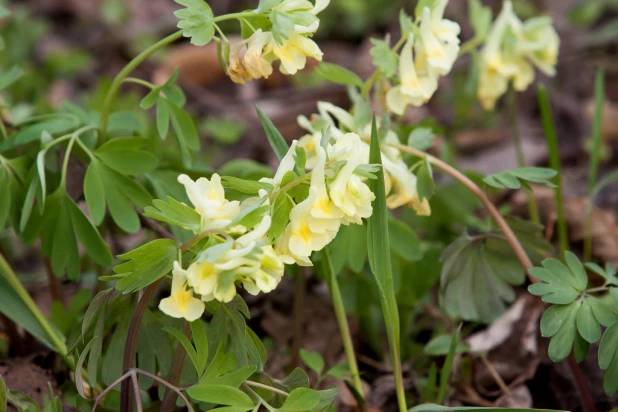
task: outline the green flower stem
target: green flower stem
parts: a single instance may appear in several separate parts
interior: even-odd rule
[[[246,385],[262,389],[281,395],[288,398],[289,394],[288,393],[284,391],[274,387],[262,384],[261,383],[247,380],[243,382],[246,384]]]
[[[360,397],[364,399],[363,389],[353,344],[340,289],[338,283],[336,274],[333,273],[332,264],[328,247],[323,250],[322,257],[323,261],[322,265],[322,269],[324,273],[333,304],[333,307],[341,336],[342,343],[349,367],[353,385]]]
[[[140,53],[123,68],[114,79],[108,91],[102,106],[101,113],[100,125],[99,127],[101,132],[100,137],[100,143],[104,143],[107,137],[107,129],[111,107],[114,101],[116,95],[121,85],[131,72],[150,56],[163,47],[181,38],[183,34],[183,30],[180,30],[160,40]]]
[[[13,271],[1,253],[0,255],[0,274],[13,288],[19,297],[25,304],[47,334],[49,338],[54,345],[53,349],[67,360],[69,364],[75,363],[73,357],[67,357],[68,348],[62,339],[58,336],[47,319],[41,312]]]
[[[592,217],[595,188],[597,179],[600,160],[601,144],[601,133],[603,113],[604,91],[604,71],[600,69],[596,72],[594,97],[595,95],[595,104],[593,125],[592,132],[592,144],[588,182],[588,206],[586,212],[584,245],[583,252],[584,260],[591,260],[592,256]]]
[[[568,233],[564,211],[564,205],[561,180],[562,173],[561,164],[558,147],[558,143],[551,111],[550,103],[545,89],[541,84],[538,88],[538,98],[546,142],[548,148],[550,167],[559,173],[554,179],[556,185],[555,192],[555,198],[557,218],[557,227],[560,250],[560,254],[562,257],[569,247]]]
[[[520,167],[526,167],[525,157],[523,151],[521,136],[518,121],[517,93],[512,85],[509,88],[509,99],[513,133],[518,165]],[[527,188],[525,189],[528,205],[529,215],[534,222],[539,223],[540,219],[538,209],[532,191]]]
[[[133,77],[128,77],[122,81],[125,83],[133,83],[141,85],[150,89],[154,89],[156,86],[153,84],[145,80]]]
[[[60,186],[64,188],[66,188],[66,179],[68,167],[68,164],[70,159],[70,155],[74,144],[77,138],[74,134],[69,141],[64,157],[61,176]]]

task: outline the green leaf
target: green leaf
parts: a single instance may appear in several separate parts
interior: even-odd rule
[[[424,353],[431,356],[443,356],[448,355],[453,339],[453,335],[449,334],[444,334],[435,337],[429,341],[423,350]],[[470,346],[466,344],[457,344],[456,353],[460,353],[468,351],[470,348]]]
[[[334,83],[352,86],[363,87],[363,80],[355,73],[339,65],[331,63],[322,62],[315,70],[314,72],[316,76],[323,79]]]
[[[543,184],[554,189],[557,186],[550,180],[557,175],[556,171],[550,168],[528,167],[522,167],[513,169],[502,171],[487,176],[482,180],[492,187],[499,188],[518,189],[522,187],[522,182],[530,182]]]
[[[468,0],[468,10],[469,14],[470,22],[474,30],[475,36],[477,38],[484,38],[488,33],[491,26],[492,16],[492,12],[490,8],[486,6],[484,6],[480,0]]]
[[[585,267],[599,275],[605,279],[607,284],[615,285],[618,286],[618,276],[616,276],[617,272],[616,267],[610,263],[606,263],[606,265],[604,269],[599,266],[598,264],[594,263],[586,263]]]
[[[579,363],[583,362],[586,358],[588,354],[590,346],[589,342],[588,342],[578,333],[576,333],[573,349],[574,359]]]
[[[297,412],[310,411],[320,403],[321,396],[317,391],[307,388],[298,388],[290,392],[283,405],[278,411],[283,412]]]
[[[484,235],[471,236],[464,234],[445,249],[442,254],[441,259],[443,263],[441,275],[441,304],[449,315],[467,320],[481,321],[485,323],[490,323],[499,317],[505,310],[505,303],[511,302],[516,298],[511,286],[522,284],[525,280],[525,273],[509,246],[503,238]]]
[[[399,56],[395,51],[391,49],[389,38],[385,40],[381,40],[373,38],[369,38],[373,46],[370,50],[370,53],[373,58],[373,64],[383,72],[388,77],[394,76],[396,72]]]
[[[173,225],[175,225],[194,232],[198,232],[201,227],[201,216],[192,208],[183,203],[180,202],[169,196],[167,198],[167,203],[163,200],[157,199],[153,200],[154,207],[150,206],[147,206],[144,211],[144,216]]]
[[[259,182],[251,180],[241,179],[236,177],[228,176],[222,176],[221,178],[222,184],[224,187],[232,189],[242,193],[249,194],[257,194],[261,190],[273,191],[273,185],[263,182]]]
[[[43,224],[41,230],[41,244],[44,255],[51,258],[51,265],[55,275],[62,276],[66,268],[70,279],[77,279],[79,275],[80,261],[77,240],[79,239],[87,252],[97,263],[103,266],[111,265],[112,257],[109,249],[94,226],[75,203],[68,195],[63,187],[59,187],[47,200],[43,217]]]
[[[555,362],[559,362],[567,358],[571,351],[576,335],[576,318],[579,307],[577,303],[574,309],[569,311],[563,323],[552,337],[548,350],[548,354],[551,360]]]
[[[605,371],[603,384],[605,392],[608,396],[614,396],[618,390],[618,320],[607,328],[601,340],[598,353],[599,367]]]
[[[268,233],[270,238],[274,239],[283,233],[289,221],[289,216],[291,211],[295,204],[287,193],[280,193],[275,200],[273,206],[272,222]]]
[[[212,40],[215,31],[212,11],[209,5],[204,0],[175,0],[176,3],[186,7],[173,13],[179,20],[177,27],[183,30],[183,36],[191,39],[191,43],[197,46],[203,46],[207,44]]]
[[[408,137],[407,144],[411,147],[423,151],[433,146],[434,142],[433,142],[435,135],[434,131],[430,128],[422,127],[418,127],[411,131]]]
[[[547,259],[542,262],[543,268],[535,267],[529,270],[530,274],[544,282],[533,284],[528,287],[529,292],[537,296],[543,296],[542,300],[549,303],[560,304],[569,304],[578,298],[585,289],[587,285],[587,277],[583,267],[575,255],[570,252],[566,252],[565,257],[569,265],[568,269],[563,263],[556,259]]]
[[[305,349],[300,349],[300,354],[301,358],[306,365],[320,376],[324,368],[325,364],[323,357],[319,353],[306,351]]]
[[[61,334],[57,331],[40,311],[24,287],[19,281],[16,275],[0,253],[0,313],[2,313],[45,345],[64,356],[66,353],[66,347],[62,347],[57,343],[62,341]]]
[[[265,131],[266,135],[272,149],[279,160],[283,158],[287,152],[289,148],[287,143],[281,134],[268,117],[257,105],[256,110],[261,123]]]
[[[204,369],[205,365],[202,365],[201,357],[199,357],[197,351],[191,343],[189,339],[185,336],[183,332],[175,328],[171,327],[164,327],[162,330],[172,335],[182,345],[190,359],[196,371],[197,376],[200,376]],[[198,319],[196,322],[201,320]]]
[[[431,166],[427,158],[422,160],[422,161],[418,169],[417,174],[417,187],[419,199],[421,202],[424,199],[430,200],[435,192],[435,183],[433,178],[433,174]]]
[[[265,347],[262,341],[248,325],[246,327],[246,343],[248,356],[250,361],[255,365],[256,365],[259,371],[263,370],[267,360],[267,352]]]
[[[169,132],[170,111],[167,104],[167,99],[161,96],[157,98],[156,118],[155,116],[156,121],[157,131],[161,140],[165,140]]]
[[[203,124],[203,126],[207,135],[220,144],[227,145],[231,145],[238,142],[246,132],[246,127],[243,121],[232,117],[225,117],[221,118],[209,117]]]
[[[192,336],[195,343],[195,347],[197,352],[198,366],[197,371],[199,377],[206,367],[208,359],[209,349],[208,340],[203,322],[200,318],[190,323],[192,334]]]
[[[281,380],[274,380],[277,384],[281,386],[287,391],[291,391],[297,388],[309,388],[310,384],[309,378],[306,372],[302,369],[297,367],[285,378]]]
[[[192,157],[191,152],[195,152],[199,150],[199,139],[195,125],[191,117],[184,109],[168,100],[166,100],[167,107],[169,111],[172,126],[179,147],[182,160],[185,167],[190,167],[192,162]],[[199,0],[190,0],[193,1],[201,1]]]
[[[146,173],[155,169],[158,165],[158,159],[151,153],[141,149],[147,143],[146,139],[135,137],[127,137],[125,138],[115,138],[105,143],[95,151],[96,155],[100,159],[108,166],[122,174],[129,175],[136,175]]]
[[[116,288],[124,293],[131,293],[143,288],[154,282],[164,276],[172,270],[173,263],[178,257],[178,247],[174,241],[170,239],[157,239],[125,254],[117,256],[119,259],[128,261],[114,267],[114,272],[125,276],[117,283]]]
[[[95,224],[100,224],[105,216],[105,205],[107,204],[113,220],[120,228],[129,233],[136,233],[140,228],[140,223],[135,207],[142,209],[151,203],[152,197],[140,184],[106,165],[103,161],[92,158],[84,179],[84,191],[85,199]]]
[[[327,408],[334,402],[337,397],[338,393],[338,389],[332,388],[334,389],[330,389],[317,391],[320,396],[320,399],[318,403],[312,410],[312,412],[321,412],[326,410],[330,410]]]
[[[373,203],[373,213],[367,220],[367,230],[368,252],[370,267],[376,282],[390,350],[390,354],[394,370],[400,369],[400,322],[395,293],[390,255],[388,219],[388,211],[386,205],[386,198],[384,174],[379,172],[376,179],[369,180],[369,186],[375,196]],[[375,118],[372,123],[369,163],[381,166],[381,153]]]
[[[272,11],[269,16],[272,23],[272,27],[271,31],[274,39],[277,43],[281,45],[283,43],[283,39],[288,39],[290,34],[294,29],[294,20],[292,16],[286,13],[279,11]]]
[[[591,343],[597,342],[601,337],[601,328],[593,314],[589,299],[584,299],[577,313],[576,320],[577,329],[582,338]]]
[[[408,225],[402,221],[391,218],[388,223],[389,229],[390,242],[392,250],[398,257],[407,261],[416,261],[421,259],[423,254],[421,243],[416,234]]]
[[[13,83],[23,76],[24,71],[20,66],[15,65],[3,73],[0,74],[0,90],[4,90]]]
[[[254,408],[254,404],[250,397],[239,389],[230,386],[220,385],[198,385],[187,390],[187,392],[192,398],[202,402],[212,403],[218,405],[226,405],[238,407],[244,410],[249,410]]]

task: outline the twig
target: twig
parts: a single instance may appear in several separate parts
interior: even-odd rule
[[[583,412],[597,412],[596,404],[593,398],[589,388],[588,384],[584,375],[572,352],[571,353],[568,358],[568,364],[570,368],[571,372],[576,383],[576,386],[582,398],[583,402],[582,409],[583,407]]]
[[[504,394],[511,398],[512,393],[500,375],[496,370],[488,359],[485,353],[480,356],[482,361],[487,368],[489,372]]]

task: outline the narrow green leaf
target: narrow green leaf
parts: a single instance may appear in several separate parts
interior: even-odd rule
[[[604,379],[603,383],[605,392],[608,396],[614,396],[618,390],[618,320],[608,327],[603,336],[600,343],[598,354],[599,367],[605,371]]]
[[[185,350],[195,369],[198,376],[200,376],[203,371],[203,367],[201,358],[196,351],[196,350],[187,337],[183,332],[175,328],[171,327],[165,327],[161,329],[175,337]],[[197,320],[196,322],[201,321]]]
[[[246,408],[245,411],[253,408],[254,404],[250,397],[240,390],[230,386],[220,385],[198,385],[187,390],[187,393],[193,398],[200,401],[220,405],[226,405]]]
[[[197,372],[199,377],[205,369],[208,358],[209,349],[207,336],[202,319],[198,319],[190,324],[193,339],[197,353],[197,359],[198,363],[196,367]]]
[[[261,123],[265,131],[266,135],[272,149],[279,160],[283,158],[287,152],[289,148],[287,143],[281,134],[268,117],[257,105],[256,110]]]
[[[320,354],[316,352],[309,352],[304,349],[300,349],[300,354],[301,358],[306,365],[320,376],[324,368],[325,364],[324,360]]]
[[[440,374],[440,383],[437,398],[438,403],[442,403],[446,395],[448,387],[448,382],[450,375],[455,354],[458,346],[461,329],[462,325],[460,324],[452,338],[448,354],[446,358]]]
[[[315,75],[323,79],[334,83],[352,86],[363,87],[363,80],[355,73],[337,64],[322,62],[314,71]]]

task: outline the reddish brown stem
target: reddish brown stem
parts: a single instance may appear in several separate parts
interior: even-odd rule
[[[62,282],[60,280],[53,272],[49,258],[43,258],[44,264],[48,278],[51,296],[53,301],[60,302],[66,308],[66,303],[64,297],[62,286]]]
[[[172,368],[167,382],[172,386],[177,386],[181,377],[185,359],[186,353],[183,346],[179,342],[176,347],[172,363]],[[176,392],[169,387],[167,387],[161,406],[160,410],[165,411],[172,410],[178,396]],[[184,322],[183,332],[188,339],[191,339],[191,330],[189,322]],[[199,381],[200,376],[198,376]]]
[[[127,373],[130,369],[135,367],[135,362],[138,334],[139,336],[139,328],[143,315],[147,308],[149,302],[156,292],[163,278],[161,278],[148,286],[141,297],[138,302],[130,323],[126,340],[123,358],[123,373]],[[132,412],[133,409],[131,391],[132,393],[132,381],[128,379],[124,379],[121,385],[121,412]]]
[[[568,364],[570,368],[571,372],[576,383],[577,388],[583,401],[582,407],[584,412],[597,412],[596,404],[592,395],[589,387],[585,377],[572,352],[568,358]]]

